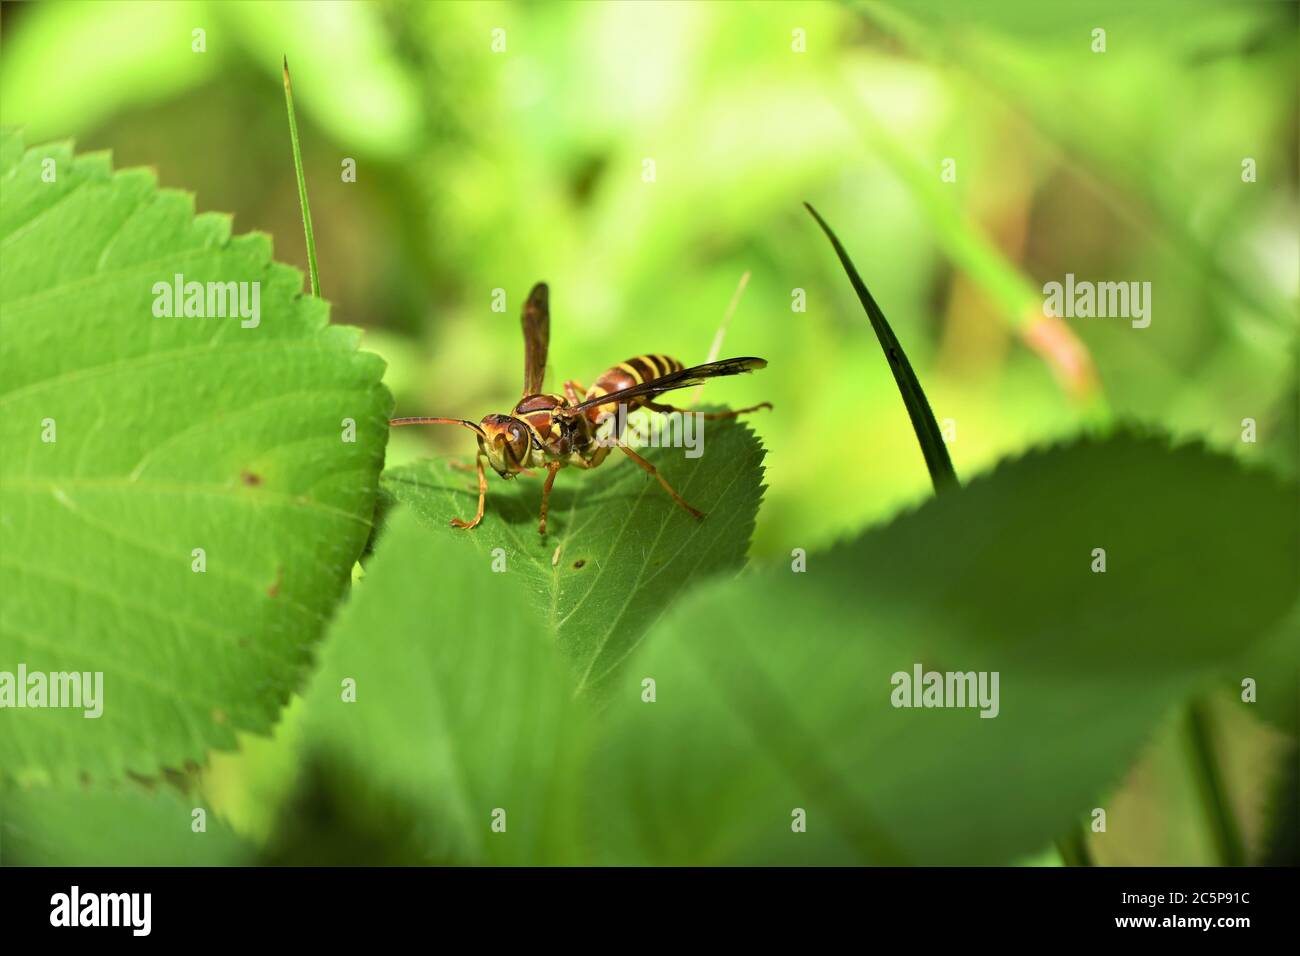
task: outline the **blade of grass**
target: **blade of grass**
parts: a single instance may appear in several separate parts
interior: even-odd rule
[[[1087,832],[1082,826],[1076,826],[1063,837],[1057,840],[1056,847],[1061,858],[1063,865],[1069,867],[1088,867],[1094,865],[1087,844]]]
[[[315,244],[310,214],[295,113],[293,102],[289,69],[286,56],[283,63],[283,78],[292,149],[304,227],[309,270],[310,291],[313,297],[320,297],[320,287]]]
[[[881,310],[868,290],[844,248],[830,227],[810,204],[804,203],[806,207],[829,239],[861,302],[888,360],[923,454],[936,493],[957,488],[959,483],[931,408],[903,350]]]
[[[747,269],[742,275],[725,311],[722,322],[716,333],[705,362],[711,363],[717,360],[720,355],[723,341],[739,302],[751,277],[751,272]],[[693,406],[699,402],[704,385],[702,382],[695,390],[689,404]]]
[[[1244,843],[1239,826],[1230,804],[1221,766],[1216,752],[1213,729],[1214,719],[1211,708],[1205,700],[1199,699],[1190,704],[1187,716],[1188,738],[1191,766],[1196,779],[1197,788],[1218,854],[1220,866],[1244,866],[1246,862]]]

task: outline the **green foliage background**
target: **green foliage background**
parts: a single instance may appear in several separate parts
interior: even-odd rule
[[[1096,804],[1111,808],[1110,838],[1089,841],[1098,863],[1215,863],[1180,712],[1190,694],[1217,688],[1218,755],[1254,861],[1267,858],[1296,801],[1277,790],[1277,767],[1296,761],[1295,618],[1281,619],[1295,578],[1294,497],[1261,471],[1296,472],[1297,7],[1286,3],[860,4],[76,3],[0,6],[0,123],[23,127],[28,145],[75,136],[78,152],[111,148],[116,169],[150,166],[161,185],[194,192],[198,209],[233,213],[235,231],[274,235],[277,259],[306,268],[279,76],[281,54],[291,62],[325,298],[334,323],[359,327],[400,413],[474,417],[509,406],[519,382],[518,304],[534,280],[552,284],[551,382],[591,379],[611,363],[647,350],[703,361],[740,274],[752,271],[723,352],[768,356],[769,370],[709,386],[706,402],[776,405],[747,431],[719,429],[697,480],[729,496],[699,569],[680,563],[693,529],[630,500],[646,480],[623,463],[559,479],[557,538],[585,526],[556,562],[529,538],[535,488],[490,486],[488,520],[473,543],[447,536],[440,521],[473,507],[468,478],[426,458],[471,451],[464,432],[404,429],[391,435],[378,499],[376,433],[356,509],[398,509],[313,668],[306,656],[325,620],[296,633],[235,602],[284,645],[286,666],[229,725],[211,721],[156,754],[168,773],[121,756],[94,769],[148,774],[153,793],[115,781],[104,804],[6,791],[0,853],[19,863],[75,860],[75,821],[106,817],[139,834],[182,828],[160,857],[138,840],[86,847],[84,859],[311,862],[1052,861],[1051,839]],[[805,621],[868,642],[844,655],[946,654],[953,627],[975,642],[1045,640],[1043,625],[1020,632],[1022,595],[1070,580],[1038,550],[1091,500],[1140,530],[1131,547],[1156,548],[1127,586],[1163,589],[1159,606],[1108,631],[1124,601],[1095,599],[1099,622],[1054,607],[1052,634],[1079,642],[1059,660],[1014,659],[1059,720],[936,721],[913,746],[871,747],[882,716],[856,711],[828,633],[804,637]],[[853,292],[801,200],[829,218],[893,324],[939,418],[956,420],[953,463],[964,481],[1027,449],[1132,418],[1212,450],[1157,455],[1161,440],[1072,460],[1015,498],[1001,470],[977,512],[978,487],[940,508],[890,374]],[[625,715],[644,666],[609,710],[571,709],[562,688],[603,632],[641,648],[632,659],[697,689],[652,729]],[[755,754],[735,700],[778,705],[728,667],[720,685],[688,659],[703,633],[719,655],[749,652],[807,695],[781,705],[829,752],[814,774],[788,755],[808,748],[767,725],[775,752]],[[1071,272],[1082,279],[1151,281],[1153,324],[1080,319],[1043,345],[1040,287]],[[775,779],[802,781],[842,825],[790,847],[787,808],[768,842],[756,835],[752,798]],[[270,522],[243,545],[242,572],[260,582],[327,539]],[[6,494],[6,608],[58,606],[39,592]],[[955,787],[945,748],[1005,769],[998,789],[931,805],[915,798]],[[522,802],[548,808],[508,849],[492,845],[480,808]],[[663,519],[666,574],[600,530]],[[340,674],[364,675],[358,707],[378,696],[393,709],[342,721],[329,710]],[[251,380],[194,369],[209,401],[248,402]],[[809,593],[781,604],[793,548],[810,552]],[[0,770],[19,777],[31,740],[4,734]],[[477,578],[497,543],[510,549],[522,573]],[[339,587],[306,574],[298,584],[327,613]],[[211,808],[210,843],[186,842],[193,805]],[[1242,672],[1261,679],[1258,710],[1233,703]],[[982,611],[959,627],[940,611],[963,596]],[[615,590],[579,598],[604,559]],[[647,803],[659,787],[684,809],[669,821]],[[22,326],[6,296],[6,349],[41,349],[9,337]],[[184,678],[247,688],[237,669]],[[535,622],[500,611],[511,601],[543,608]],[[1095,735],[1047,734],[1088,716]],[[5,454],[31,432],[6,419]],[[978,551],[962,529],[995,521]],[[1240,442],[1242,418],[1258,420],[1259,443]],[[757,572],[728,584],[725,579],[748,555]],[[987,752],[962,741],[992,723]],[[445,702],[441,713],[401,709],[425,698]],[[218,525],[214,515],[183,507],[171,514]],[[1258,182],[1241,182],[1242,158],[1257,160]],[[173,588],[139,599],[186,604]],[[357,161],[357,183],[340,181],[344,158]],[[940,181],[943,159],[956,159],[957,182]],[[6,391],[32,368],[6,365]],[[495,288],[507,290],[506,314],[490,311]],[[1107,52],[1091,52],[1094,28],[1107,30]],[[807,312],[791,312],[792,289],[806,291]],[[191,52],[194,28],[206,30],[206,53]],[[921,505],[885,532],[864,530]],[[607,820],[591,806],[634,808]],[[521,725],[531,745],[506,746]],[[6,287],[18,270],[5,247]]]

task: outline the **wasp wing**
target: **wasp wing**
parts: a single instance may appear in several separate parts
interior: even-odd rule
[[[524,306],[522,317],[522,327],[525,345],[525,363],[523,396],[538,394],[542,391],[549,344],[549,301],[548,286],[544,283],[537,283],[533,288]]]
[[[650,381],[590,399],[563,410],[564,415],[573,415],[597,406],[613,403],[624,403],[634,399],[650,398],[666,392],[701,384],[714,378],[750,372],[767,366],[766,360],[754,357],[742,357],[723,360],[680,370]]]

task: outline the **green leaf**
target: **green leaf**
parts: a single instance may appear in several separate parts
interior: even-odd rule
[[[1036,851],[1085,816],[1125,769],[1163,716],[1241,658],[1284,613],[1296,597],[1296,488],[1197,447],[1170,448],[1160,439],[1122,434],[1033,452],[829,553],[810,556],[805,574],[783,567],[711,585],[684,600],[650,635],[606,713],[614,735],[593,775],[592,806],[623,808],[623,819],[610,824],[611,853],[623,863],[1000,863]],[[975,709],[913,709],[892,707],[893,674],[925,671],[999,672],[999,713],[982,719]],[[641,703],[641,679],[656,680],[657,702]],[[807,833],[790,830],[795,807],[807,812]],[[1106,548],[1106,572],[1092,572],[1094,548]]]
[[[0,795],[0,864],[11,866],[237,866],[253,863],[253,847],[232,832],[199,798],[185,795],[163,784],[148,789],[129,783],[106,789],[51,789],[13,790]],[[202,832],[194,832],[196,808],[204,811]]]
[[[228,217],[194,214],[191,196],[157,189],[152,174],[138,169],[113,173],[106,155],[75,156],[65,143],[24,150],[16,133],[0,136],[0,341],[0,504],[6,584],[0,616],[0,672],[103,672],[103,715],[95,720],[69,709],[6,710],[0,741],[0,770],[25,779],[144,775],[201,758],[211,747],[232,747],[236,730],[266,731],[310,664],[310,652],[370,532],[390,405],[378,357],[356,351],[357,330],[329,326],[326,304],[302,297],[300,273],[272,262],[270,240],[262,234],[231,238]],[[188,282],[247,282],[249,318],[155,317],[155,283],[172,283],[178,273]],[[260,320],[252,325],[252,283],[258,283]],[[355,421],[355,441],[346,441],[344,419]]]
[[[547,536],[537,534],[542,478],[499,481],[490,472],[485,521],[470,532],[449,527],[450,517],[472,518],[478,497],[474,475],[451,468],[448,461],[426,461],[386,471],[381,479],[384,499],[407,504],[439,538],[450,540],[475,561],[489,561],[495,549],[503,549],[507,567],[525,583],[532,604],[540,609],[547,629],[569,661],[580,693],[595,692],[609,683],[646,631],[678,594],[707,575],[737,570],[743,565],[762,493],[763,448],[748,426],[725,420],[706,424],[701,457],[688,459],[681,448],[642,449],[644,454],[684,499],[708,515],[701,523],[676,506],[653,478],[617,453],[594,471],[564,470],[558,477],[551,497]]]
[[[412,831],[402,840],[417,847],[424,863],[557,862],[571,857],[576,848],[574,829],[584,713],[573,700],[564,666],[532,610],[519,572],[494,572],[491,560],[447,536],[430,536],[407,507],[391,515],[363,583],[340,614],[324,646],[320,670],[306,696],[302,733],[308,766],[325,767],[317,782],[342,789],[342,801],[318,794],[310,803],[371,807],[366,816],[395,818]],[[310,844],[330,841],[334,826],[306,838]],[[504,810],[505,832],[492,831],[493,812]]]

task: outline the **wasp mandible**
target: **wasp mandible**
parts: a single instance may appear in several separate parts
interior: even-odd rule
[[[753,357],[732,358],[687,368],[675,359],[661,355],[640,355],[607,369],[587,390],[573,380],[565,381],[562,395],[542,391],[549,344],[549,295],[546,283],[535,284],[524,306],[522,317],[525,357],[523,395],[509,414],[489,414],[478,423],[454,418],[414,417],[390,419],[390,425],[458,424],[476,433],[478,442],[476,464],[479,492],[477,512],[472,521],[451,518],[452,526],[472,530],[484,517],[487,483],[484,460],[505,480],[535,468],[545,468],[538,533],[546,534],[548,500],[557,472],[564,467],[597,468],[610,453],[611,443],[600,439],[602,430],[614,425],[613,444],[656,480],[680,507],[699,520],[706,515],[683,500],[651,463],[622,442],[627,413],[643,407],[656,412],[685,412],[653,400],[663,393],[700,384],[710,379],[765,368],[767,361]],[[706,419],[729,418],[772,406],[763,402],[750,408],[702,415]],[[608,421],[621,406],[622,411],[612,423]]]

